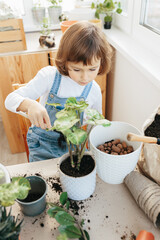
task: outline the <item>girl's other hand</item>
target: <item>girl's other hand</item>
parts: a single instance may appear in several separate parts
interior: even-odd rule
[[[25,99],[20,105],[17,109],[17,111],[20,111],[27,112],[29,118],[32,124],[36,126],[37,127],[41,127],[42,129],[51,128],[51,124],[49,116],[45,108],[41,104],[34,100],[29,99]]]

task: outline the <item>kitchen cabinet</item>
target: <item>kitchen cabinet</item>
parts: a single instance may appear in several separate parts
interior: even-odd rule
[[[0,57],[0,76],[1,74],[0,83],[0,110],[5,131],[9,143],[10,149],[12,153],[19,153],[25,151],[25,146],[23,138],[22,131],[20,124],[19,116],[5,109],[4,102],[6,97],[9,93],[13,91],[12,84],[17,83],[23,84],[29,82],[37,73],[40,69],[48,65],[54,65],[54,61],[56,53],[56,50],[52,51],[48,51],[15,55],[4,56]],[[102,101],[103,114],[105,117],[106,107],[106,94],[107,80],[106,75],[101,75],[96,78],[96,82],[100,85],[102,93],[103,103]]]

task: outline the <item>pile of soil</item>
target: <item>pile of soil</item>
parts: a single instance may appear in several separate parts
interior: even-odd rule
[[[160,138],[160,115],[158,114],[156,114],[154,120],[150,126],[148,126],[144,132],[145,134],[145,136],[149,136],[153,137]]]
[[[61,163],[60,168],[62,172],[70,176],[75,177],[81,177],[87,175],[92,172],[95,166],[95,164],[93,158],[89,155],[84,155],[81,161],[80,168],[78,171],[75,166],[75,168],[73,168],[71,167],[70,158],[71,157],[69,157]],[[73,156],[75,164],[76,162],[77,164],[77,156]]]

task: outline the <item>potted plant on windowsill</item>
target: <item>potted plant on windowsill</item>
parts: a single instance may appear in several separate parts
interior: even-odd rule
[[[39,2],[35,4],[34,5],[32,9],[32,13],[34,21],[34,22],[36,25],[40,25],[43,21],[43,19],[45,16],[45,7],[42,6],[40,2]]]
[[[60,21],[59,17],[61,16],[62,12],[62,8],[60,4],[61,4],[63,0],[48,0],[51,4],[52,5],[48,7],[48,12],[51,25],[52,24],[58,24]]]
[[[92,9],[96,9],[95,16],[97,18],[102,20],[103,24],[105,29],[110,29],[111,27],[112,22],[113,18],[113,13],[115,12],[119,14],[121,14],[122,10],[121,7],[121,3],[116,1],[110,0],[104,0],[104,2],[103,3],[99,3],[99,1],[96,3],[92,2],[91,7]]]
[[[68,198],[75,200],[83,200],[89,197],[94,192],[96,180],[96,164],[90,153],[85,151],[86,149],[86,144],[88,140],[89,135],[93,127],[96,125],[110,126],[110,122],[103,117],[99,112],[94,109],[87,109],[88,105],[84,100],[78,101],[73,97],[67,99],[64,109],[56,113],[56,119],[52,128],[48,130],[55,130],[60,132],[64,135],[68,148],[68,153],[64,154],[60,159],[59,166],[60,180],[62,185],[63,191],[68,193]],[[85,111],[87,118],[86,124],[91,126],[88,131],[83,129],[81,125],[80,116]],[[60,104],[47,104],[51,105],[55,107],[60,106]]]
[[[50,48],[55,46],[55,37],[54,33],[51,33],[51,31],[49,27],[49,25],[48,18],[44,17],[46,18],[43,18],[43,22],[41,28],[40,34],[41,32],[41,34],[39,38],[39,42],[41,47],[46,48]]]

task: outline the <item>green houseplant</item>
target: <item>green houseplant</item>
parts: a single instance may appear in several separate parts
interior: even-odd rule
[[[70,210],[70,201],[69,201],[67,192],[62,192],[60,196],[60,203],[56,204],[52,203],[48,203],[49,207],[50,207],[47,213],[48,213],[49,216],[56,219],[56,220],[60,225],[58,228],[60,234],[57,238],[57,240],[80,239],[78,240],[88,240],[90,239],[89,235],[87,231],[83,229],[84,221],[83,219],[77,219],[74,214],[73,211]]]
[[[74,200],[82,200],[87,198],[93,193],[95,188],[96,172],[96,166],[95,162],[91,156],[89,152],[85,152],[86,148],[86,144],[88,140],[89,135],[93,127],[96,125],[110,126],[110,122],[102,117],[104,116],[94,109],[88,109],[88,104],[83,100],[78,102],[75,97],[71,97],[67,99],[67,100],[63,110],[60,110],[56,115],[56,119],[53,126],[50,130],[55,130],[60,132],[64,135],[68,148],[68,153],[61,157],[59,166],[60,178],[62,185],[63,191],[68,193],[68,197]],[[84,130],[81,125],[80,116],[85,112],[87,119],[86,123],[89,127],[88,131]],[[48,104],[56,107],[61,104]],[[83,182],[88,181],[85,183]]]
[[[12,182],[10,183],[6,183],[0,184],[0,240],[18,240],[23,220],[18,223],[18,219],[11,215],[11,208],[8,214],[6,208],[8,206],[12,206],[17,198],[23,199],[26,198],[30,189],[30,185],[27,179],[19,177],[15,177],[17,178],[12,178]],[[3,173],[2,175],[1,173],[0,178],[3,178]]]
[[[43,20],[41,27],[41,31],[40,32],[41,34],[39,38],[39,42],[41,47],[50,48],[55,46],[55,37],[54,33],[51,32],[50,26],[48,18],[44,17]]]
[[[49,1],[51,5],[49,6],[48,11],[50,22],[50,23],[54,24],[58,24],[60,22],[59,17],[60,17],[62,13],[62,9],[61,4],[63,0],[47,0]]]
[[[112,22],[113,18],[113,13],[115,12],[119,14],[121,14],[122,11],[121,6],[121,2],[119,2],[111,0],[104,0],[101,4],[98,0],[96,3],[92,2],[91,7],[92,9],[96,9],[95,13],[95,17],[99,19],[100,18],[102,18],[102,22],[104,23],[104,28],[106,29],[110,29],[111,27]]]

